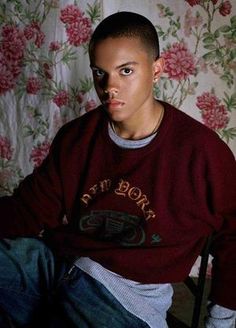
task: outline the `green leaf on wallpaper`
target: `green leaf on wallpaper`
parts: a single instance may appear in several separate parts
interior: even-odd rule
[[[153,90],[154,92],[154,97],[158,99],[159,98],[161,97],[161,91],[159,86],[155,85]]]
[[[235,138],[236,136],[236,127],[232,127],[234,128],[225,129],[218,131],[218,132],[222,139],[226,141],[228,144],[230,140]]]
[[[231,29],[231,27],[227,25],[224,25],[220,27],[219,30],[224,33],[226,33],[230,31]]]
[[[86,77],[86,78],[80,80],[81,90],[83,92],[88,92],[93,86],[93,81],[90,77]]]
[[[225,72],[221,77],[220,75],[220,79],[226,82],[228,87],[231,88],[234,83],[234,77],[229,71],[225,71]]]
[[[163,101],[166,101],[167,103],[168,99],[167,94],[164,92],[163,91],[162,97]]]
[[[164,31],[163,31],[161,26],[159,25],[155,25],[155,27],[157,31],[159,37],[161,37],[165,34]]]
[[[203,38],[210,37],[212,36],[212,33],[208,32],[204,32],[202,35]]]
[[[92,22],[93,23],[94,23],[98,20],[100,20],[101,16],[101,7],[99,2],[97,1],[95,1],[93,5],[87,4],[88,8],[86,11],[86,12],[89,16]]]
[[[236,16],[234,16],[230,18],[230,20],[232,27],[234,27],[235,29],[236,25]]]
[[[23,128],[23,136],[25,137],[32,136],[34,132],[34,131],[30,125],[25,125]]]
[[[227,110],[231,112],[232,110],[236,110],[236,92],[231,95],[231,96],[229,95],[225,92],[224,91],[225,98],[223,98],[223,102],[224,102],[227,108]]]
[[[220,30],[218,28],[214,33],[214,37],[217,38],[220,36]]]
[[[15,3],[14,10],[19,13],[21,13],[23,8],[22,3],[20,1],[16,1]]]
[[[5,5],[1,5],[0,8],[0,24],[1,24],[5,21],[6,17],[6,13],[5,12],[6,10],[6,6]]]
[[[230,54],[229,55],[231,60],[235,59],[236,57],[236,48],[234,48],[230,50]]]
[[[215,39],[214,35],[210,34],[208,36],[203,39],[203,43],[209,44],[210,43],[211,43],[215,41]]]
[[[215,51],[210,51],[212,52],[209,52],[205,54],[202,56],[204,60],[209,61],[210,61],[216,58],[216,56]]]
[[[233,30],[233,31],[231,35],[231,36],[235,43],[236,41],[236,28],[234,29]]]
[[[172,79],[169,79],[169,82],[172,88],[174,87],[174,83]]]
[[[19,84],[14,90],[15,95],[17,100],[18,103],[25,94],[25,88],[24,88]]]
[[[217,48],[215,51],[216,56],[220,61],[224,56],[224,50],[222,49]]]
[[[166,91],[168,89],[167,85],[168,81],[167,79],[163,84],[163,87]]]
[[[217,47],[213,44],[207,44],[203,46],[205,47],[203,48],[210,50],[215,50],[216,48]]]
[[[76,51],[75,51],[71,48],[69,48],[65,50],[62,56],[62,60],[61,58],[62,62],[63,62],[69,66],[69,61],[74,60],[76,60],[78,56],[77,55]]]

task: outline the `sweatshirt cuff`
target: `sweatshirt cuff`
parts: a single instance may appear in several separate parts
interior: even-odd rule
[[[235,328],[236,320],[236,311],[224,307],[217,304],[214,304],[214,306],[211,302],[208,306],[208,315],[206,318],[205,323],[205,327],[208,328]]]

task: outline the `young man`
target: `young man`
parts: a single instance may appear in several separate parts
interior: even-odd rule
[[[235,294],[236,256],[236,166],[233,154],[214,132],[170,105],[153,98],[153,83],[157,82],[163,70],[164,62],[159,56],[158,36],[154,27],[144,16],[128,12],[120,12],[106,18],[95,30],[90,43],[89,52],[95,87],[102,104],[97,109],[65,125],[56,136],[48,156],[40,167],[24,180],[12,196],[0,199],[0,237],[5,238],[1,244],[0,307],[19,327],[41,327],[46,312],[50,319],[49,327],[112,327],[116,328],[145,327],[166,328],[166,312],[171,304],[172,292],[171,283],[184,280],[202,249],[208,235],[216,234],[212,249],[214,260],[210,298],[212,308],[205,327],[233,327],[235,323],[236,298]],[[37,237],[41,231],[43,238],[14,238],[19,237]],[[68,224],[63,224],[65,215]]]

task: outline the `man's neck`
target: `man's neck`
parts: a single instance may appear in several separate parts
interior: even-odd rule
[[[117,122],[111,121],[111,125],[113,129],[114,132],[120,137],[124,139],[135,140],[137,140],[145,138],[157,132],[158,129],[161,123],[164,113],[164,109],[163,105],[158,102],[156,102],[155,106],[152,112],[150,113],[149,117],[147,117],[139,122],[131,123]]]

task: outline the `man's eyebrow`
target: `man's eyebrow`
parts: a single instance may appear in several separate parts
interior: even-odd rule
[[[90,67],[92,70],[96,70],[99,69],[100,71],[100,68],[96,66],[92,65],[90,65]]]
[[[119,69],[127,66],[138,65],[138,62],[134,61],[128,61],[130,62],[126,62],[115,67],[115,69]],[[96,70],[96,69],[103,70],[103,69],[95,65],[90,65],[90,67],[93,71],[93,69]]]
[[[116,69],[119,69],[125,67],[126,66],[135,65],[139,64],[135,61],[129,61],[131,62],[127,62],[117,66]]]

